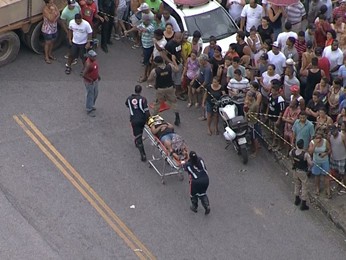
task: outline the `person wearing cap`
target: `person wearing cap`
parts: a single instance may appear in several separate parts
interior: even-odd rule
[[[87,21],[83,20],[81,14],[75,14],[75,19],[70,21],[69,26],[69,33],[68,35],[69,43],[71,46],[71,50],[67,62],[65,70],[66,75],[71,73],[71,65],[74,60],[79,56],[84,64],[85,60],[84,56],[86,52],[90,47],[90,43],[92,40],[92,29],[90,25]]]
[[[269,63],[275,65],[275,70],[276,74],[281,75],[282,75],[284,71],[284,67],[286,67],[286,58],[284,54],[280,51],[280,47],[278,42],[277,41],[272,44],[272,50],[267,53],[268,55],[268,57]]]
[[[148,78],[148,82],[155,81],[156,99],[153,110],[153,115],[157,115],[159,113],[159,109],[162,102],[167,102],[172,109],[175,113],[175,120],[174,124],[178,126],[180,123],[180,116],[176,105],[177,101],[175,93],[174,83],[172,77],[173,71],[178,71],[179,69],[174,56],[171,58],[173,59],[172,63],[165,64],[164,59],[160,56],[154,57],[154,62],[157,67],[152,70]]]
[[[125,32],[125,35],[127,35],[131,32],[136,30],[140,32],[141,32],[141,39],[143,50],[143,58],[144,70],[143,75],[139,78],[138,82],[141,83],[147,81],[147,79],[150,73],[151,65],[150,61],[154,48],[154,40],[153,42],[154,34],[154,27],[151,21],[148,17],[145,17],[139,25]]]
[[[205,215],[208,215],[210,213],[210,209],[209,200],[207,195],[207,191],[209,184],[209,179],[207,169],[204,160],[200,157],[193,150],[189,154],[187,163],[184,165],[184,169],[186,170],[189,175],[190,191],[190,197],[192,205],[191,204],[190,208],[193,212],[197,213],[198,205],[198,199],[200,199],[201,203],[205,210]]]
[[[67,6],[62,10],[60,18],[62,27],[66,34],[67,39],[68,38],[69,26],[70,21],[74,19],[76,14],[80,13],[81,11],[81,9],[78,3],[74,0],[67,0]],[[68,53],[64,56],[67,60],[70,53],[71,46],[69,44],[68,47]],[[72,65],[76,64],[77,63],[77,59],[75,59],[72,63]]]
[[[287,39],[290,37],[294,37],[296,40],[298,37],[298,36],[296,32],[292,30],[292,25],[290,21],[286,22],[284,28],[285,26],[285,31],[280,33],[277,38],[276,42],[277,42],[282,52],[283,52],[285,47],[286,47],[287,41]]]
[[[342,183],[346,186],[345,168],[346,170],[346,136],[344,133],[340,132],[337,126],[336,125],[332,125],[330,129],[330,135],[328,135],[328,139],[330,143],[331,148],[330,165],[330,169],[338,174],[341,178]],[[343,187],[339,192],[341,196],[346,191]]]
[[[300,89],[299,85],[293,85],[292,87],[291,85],[290,92],[291,92],[290,101],[295,100],[297,101],[299,106],[301,110],[305,110],[305,106],[306,104],[304,99],[300,94]]]
[[[106,53],[108,52],[108,44],[112,45],[111,39],[111,35],[113,27],[114,22],[115,8],[115,1],[113,0],[99,0],[98,3],[99,11],[100,15],[104,18],[104,21],[101,26],[101,46],[102,50]]]
[[[86,95],[86,108],[87,114],[91,117],[95,117],[95,103],[98,96],[98,83],[100,79],[99,72],[99,66],[97,60],[96,61],[97,53],[93,50],[89,50],[87,54],[87,58],[85,62],[84,67],[82,74],[81,74],[84,80],[85,85],[87,94]]]
[[[139,149],[142,161],[146,161],[146,154],[144,149],[143,140],[142,136],[145,125],[150,116],[149,108],[148,107],[147,100],[145,97],[141,96],[142,88],[140,85],[135,85],[135,94],[130,95],[126,100],[125,105],[129,108],[130,116],[130,120],[133,132],[135,146]]]
[[[301,204],[300,208],[302,211],[310,209],[306,204],[308,197],[308,178],[307,173],[312,164],[311,155],[304,150],[305,143],[303,139],[299,139],[297,142],[296,147],[289,152],[289,156],[293,159],[293,166],[294,192],[295,198],[294,205],[298,206]]]
[[[298,89],[298,93],[300,89],[300,82],[296,76],[295,75],[293,67],[289,66],[285,69],[284,83],[283,90],[283,94],[286,104],[289,104],[291,100],[292,88],[293,86],[294,88],[295,91],[297,87]]]

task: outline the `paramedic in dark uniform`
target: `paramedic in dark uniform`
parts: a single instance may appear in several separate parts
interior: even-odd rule
[[[203,159],[197,156],[196,152],[192,151],[189,154],[189,158],[187,162],[184,166],[189,175],[190,179],[190,196],[192,204],[190,207],[191,210],[196,213],[198,206],[198,198],[200,199],[202,204],[205,209],[205,215],[209,214],[210,212],[209,200],[206,193],[209,185],[209,179],[206,167]]]
[[[297,141],[297,148],[292,149],[289,154],[293,159],[293,177],[295,186],[294,191],[295,199],[294,203],[297,207],[301,203],[300,210],[307,210],[310,208],[306,204],[308,194],[307,185],[308,179],[307,175],[308,169],[312,164],[312,161],[309,153],[304,151],[304,141],[305,140],[301,139]],[[301,198],[299,196],[301,190]]]
[[[135,146],[139,149],[142,161],[146,161],[146,156],[144,148],[142,136],[144,127],[147,121],[150,116],[149,109],[147,103],[146,97],[141,96],[142,88],[140,85],[135,85],[135,93],[128,97],[125,103],[129,109],[130,113],[130,120],[133,131],[133,133],[135,140]]]
[[[172,73],[178,71],[179,69],[176,62],[175,56],[173,54],[172,59],[172,63],[165,64],[163,59],[161,56],[157,56],[154,58],[154,62],[157,67],[152,70],[149,76],[148,81],[150,82],[155,80],[156,97],[156,101],[154,105],[153,114],[157,115],[159,111],[160,105],[163,102],[167,102],[170,107],[172,108],[175,113],[175,120],[174,124],[178,126],[180,125],[180,118],[179,114],[177,110],[177,104],[176,106],[177,101],[175,93],[174,83],[172,77]]]

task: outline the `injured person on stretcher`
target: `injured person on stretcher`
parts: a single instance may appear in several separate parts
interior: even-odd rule
[[[188,157],[188,150],[185,142],[182,137],[174,132],[174,126],[169,123],[164,121],[162,117],[158,115],[149,118],[148,125],[150,129],[152,134],[158,138],[163,145],[167,151],[168,155],[172,156],[175,160],[182,161]]]

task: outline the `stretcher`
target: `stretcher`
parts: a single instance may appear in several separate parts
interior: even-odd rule
[[[147,125],[145,125],[144,131],[148,137],[144,140],[149,140],[153,148],[152,153],[151,159],[148,159],[149,167],[153,168],[156,172],[161,178],[162,184],[165,184],[165,177],[168,176],[177,175],[181,182],[184,178],[184,165],[186,161],[184,156],[182,152],[175,152],[174,155],[170,154],[166,148],[163,144],[151,131],[150,127]],[[184,149],[188,149],[184,142]]]

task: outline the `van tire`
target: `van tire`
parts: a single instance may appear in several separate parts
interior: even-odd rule
[[[20,47],[20,41],[18,35],[14,32],[11,31],[0,34],[0,67],[5,65],[15,60],[18,54]]]

